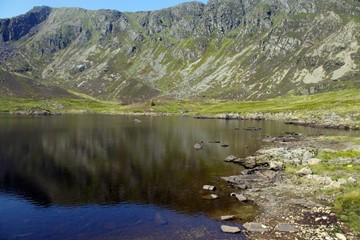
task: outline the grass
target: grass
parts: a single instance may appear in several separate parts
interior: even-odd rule
[[[359,184],[356,188],[352,188],[347,191],[336,198],[335,206],[334,207],[335,211],[339,214],[341,220],[342,220],[348,223],[351,228],[355,230],[359,235],[360,233],[360,191]]]
[[[334,113],[345,118],[351,116],[354,120],[359,122],[360,110],[360,89],[354,89],[343,91],[331,92],[302,96],[285,96],[262,101],[237,102],[233,101],[227,102],[209,99],[185,100],[178,101],[178,100],[159,98],[153,100],[156,106],[151,106],[149,102],[130,105],[125,107],[116,102],[101,101],[97,99],[87,95],[75,92],[70,92],[79,97],[78,99],[55,99],[39,100],[5,97],[1,98],[0,103],[0,111],[11,111],[30,108],[36,106],[42,106],[50,110],[54,109],[53,105],[64,105],[63,113],[83,110],[87,112],[106,113],[153,112],[162,113],[179,114],[181,110],[187,110],[189,115],[195,115],[199,114],[214,115],[224,113],[238,113],[242,114],[257,113],[269,113],[273,114],[280,113],[291,113],[293,117],[303,118],[301,117],[314,118],[324,116],[330,113]]]

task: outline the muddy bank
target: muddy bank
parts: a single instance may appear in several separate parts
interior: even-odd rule
[[[348,226],[341,221],[333,210],[336,194],[345,186],[357,186],[360,179],[360,173],[352,171],[339,172],[342,177],[337,177],[330,172],[323,171],[322,174],[317,174],[311,169],[319,169],[324,163],[317,157],[321,151],[338,151],[353,149],[360,149],[360,145],[350,145],[345,143],[330,141],[324,141],[311,137],[293,133],[287,136],[277,137],[269,137],[263,140],[272,143],[267,147],[259,150],[252,156],[244,158],[236,158],[236,156],[230,156],[224,160],[230,164],[240,164],[246,168],[240,175],[222,178],[236,191],[247,199],[255,202],[261,208],[261,214],[252,222],[244,224],[246,234],[252,239],[353,239],[359,239],[360,236],[355,234]],[[360,156],[358,157],[342,158],[337,162],[331,162],[331,164],[347,164],[348,168],[360,164]]]

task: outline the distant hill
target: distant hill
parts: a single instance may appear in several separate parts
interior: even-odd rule
[[[159,96],[175,98],[209,98],[239,100],[262,99],[288,94],[306,94],[331,90],[360,87],[360,0],[354,0],[209,0],[207,4],[192,2],[157,11],[147,12],[124,13],[110,10],[91,11],[77,8],[66,8],[54,9],[47,7],[36,7],[24,15],[0,21],[0,92],[5,95],[22,96],[24,91],[30,96],[48,96],[46,89],[54,96],[68,96],[64,88],[87,94],[100,99],[127,103],[143,101]]]

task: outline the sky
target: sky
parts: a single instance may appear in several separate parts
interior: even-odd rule
[[[31,9],[35,6],[65,7],[78,7],[87,9],[91,10],[104,9],[112,9],[124,12],[147,11],[154,10],[158,10],[164,8],[170,7],[185,2],[194,1],[192,0],[0,0],[0,18],[8,18],[20,15],[25,13]],[[205,3],[208,1],[206,0],[197,0],[197,1]]]

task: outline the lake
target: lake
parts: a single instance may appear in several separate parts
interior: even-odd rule
[[[253,203],[241,203],[228,195],[232,191],[220,177],[239,174],[244,169],[238,165],[226,163],[222,161],[229,155],[244,157],[252,154],[265,144],[262,140],[266,135],[279,136],[288,130],[306,134],[321,134],[344,135],[353,133],[344,131],[306,128],[273,121],[236,121],[195,119],[187,117],[114,116],[106,115],[69,115],[44,117],[18,116],[1,114],[0,122],[0,239],[197,239],[246,239],[241,235],[230,235],[222,233],[220,229],[222,223],[218,220],[221,215],[235,214],[239,216],[237,221],[228,224],[241,227],[240,222],[251,221],[259,211]],[[201,189],[204,184],[210,184],[218,187],[215,193],[219,195],[219,199],[209,200],[202,198],[209,193]],[[196,151],[193,146],[202,140],[204,149]],[[262,131],[245,131],[244,127],[260,127]],[[229,147],[221,147],[226,143]]]

